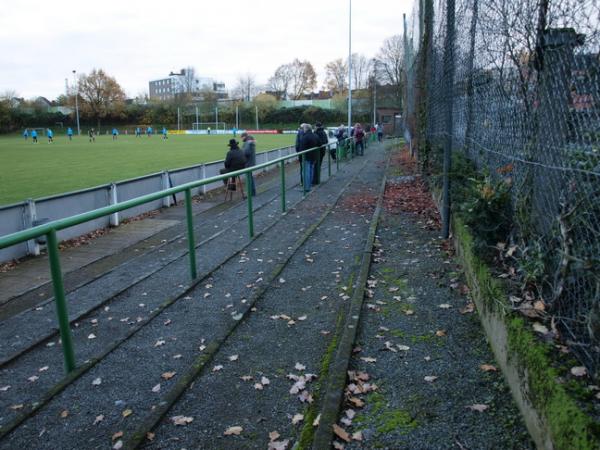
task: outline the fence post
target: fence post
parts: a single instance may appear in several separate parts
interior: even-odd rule
[[[285,175],[285,161],[282,160],[280,163],[281,185],[281,203],[282,213],[286,213],[286,196]]]
[[[252,238],[254,237],[253,208],[252,199],[252,184],[251,179],[252,171],[248,171],[245,175],[246,180],[246,184],[248,212],[248,225],[249,237]]]
[[[171,187],[170,183],[169,174],[168,170],[163,170],[161,174],[161,184],[162,190],[165,190]],[[163,207],[167,207],[167,208],[171,206],[171,196],[167,196],[162,198]]]
[[[115,183],[111,183],[109,190],[109,205],[115,205],[118,201],[118,197],[117,186]],[[110,226],[114,226],[115,227],[119,225],[120,220],[118,211],[109,215],[109,222]]]
[[[467,156],[469,156],[471,147],[473,128],[474,87],[473,72],[475,53],[474,54],[475,48],[476,30],[478,14],[478,0],[473,0],[472,15],[470,29],[470,42],[469,55],[466,62],[467,64],[467,106],[466,119],[465,142],[465,151]]]
[[[32,199],[28,199],[26,202],[23,220],[24,222],[24,228],[28,228],[32,227],[37,218],[37,215],[35,201]],[[40,254],[40,246],[36,239],[31,239],[26,242],[27,250],[27,254],[37,256]]]
[[[206,166],[207,165],[203,164],[201,166],[201,179],[205,179],[206,177]],[[208,185],[204,184],[201,189],[202,190],[202,194],[205,195],[207,191],[207,186]]]
[[[446,0],[446,36],[443,67],[445,79],[445,120],[446,136],[444,148],[443,180],[442,235],[446,240],[449,236],[450,224],[450,178],[453,132],[453,96],[454,74],[454,39],[455,31],[454,27],[455,23],[455,0]]]
[[[332,177],[331,176],[331,154],[329,146],[329,144],[326,148],[327,155],[328,161],[328,178]]]
[[[186,216],[187,222],[188,240],[188,244],[190,263],[190,272],[192,279],[196,279],[197,275],[194,232],[193,225],[192,196],[191,195],[191,189],[186,189],[185,192]]]
[[[47,245],[49,257],[50,268],[56,305],[56,311],[59,325],[59,329],[64,359],[65,370],[68,374],[75,369],[75,359],[72,339],[65,296],[59,256],[57,236],[55,230],[51,230],[47,235]]]

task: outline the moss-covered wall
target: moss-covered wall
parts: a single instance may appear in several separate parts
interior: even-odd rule
[[[498,363],[510,387],[516,402],[520,409],[530,433],[538,448],[559,450],[590,449],[600,449],[600,426],[584,411],[559,378],[559,371],[556,367],[556,363],[552,358],[550,345],[543,342],[534,335],[530,323],[509,310],[508,296],[499,279],[493,277],[488,267],[478,258],[473,249],[473,240],[468,228],[461,222],[460,218],[454,217],[452,223],[455,248],[461,261],[484,327]]]

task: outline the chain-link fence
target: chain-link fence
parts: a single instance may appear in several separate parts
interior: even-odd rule
[[[470,159],[479,175],[486,174],[488,191],[479,194],[489,199],[502,183],[508,187],[511,222],[505,245],[518,248],[510,252],[516,272],[514,277],[527,295],[543,300],[537,310],[543,309],[573,353],[595,375],[600,371],[600,3],[595,0],[417,0],[405,30],[404,41],[406,74],[405,123],[425,172],[441,173],[445,154]]]

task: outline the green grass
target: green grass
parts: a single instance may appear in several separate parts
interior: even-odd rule
[[[230,135],[199,136],[185,135],[170,135],[166,142],[159,135],[138,138],[122,135],[114,142],[111,136],[98,136],[94,144],[88,142],[87,136],[75,137],[70,143],[64,135],[56,133],[55,142],[49,145],[45,136],[40,136],[38,144],[33,144],[31,140],[25,141],[22,137],[10,136],[0,137],[0,159],[2,163],[0,174],[0,205],[17,202],[30,198],[37,198],[84,188],[144,175],[166,169],[173,169],[201,163],[223,159],[228,149],[227,145]],[[257,152],[293,145],[295,135],[257,135]]]

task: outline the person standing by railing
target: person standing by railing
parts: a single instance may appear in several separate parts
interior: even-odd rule
[[[304,129],[305,123],[303,123],[299,126],[296,137],[295,148],[296,152],[300,152],[301,150],[301,141],[304,133]],[[303,160],[304,160],[303,156],[299,156],[298,158],[300,169],[300,183],[302,186],[304,182],[303,175]]]
[[[307,124],[303,124],[303,132],[300,143],[300,151],[308,150],[314,148],[315,150],[303,155],[303,186],[304,192],[310,191],[314,175],[314,170],[319,158],[319,153],[320,141],[317,135],[313,133],[311,125]]]
[[[241,134],[242,141],[244,142],[242,150],[246,159],[246,168],[256,165],[256,142],[253,136],[248,134],[246,131]],[[255,196],[256,192],[255,181],[252,172],[245,174],[250,180],[251,191],[249,195]]]
[[[354,139],[356,146],[356,151],[357,155],[362,156],[364,155],[364,140],[365,134],[360,123],[356,123],[354,127]]]
[[[326,131],[325,131],[321,122],[315,123],[316,129],[315,133],[319,139],[321,146],[319,150],[319,156],[313,178],[313,184],[320,184],[320,177],[322,164],[325,154],[328,142],[328,137]]]

